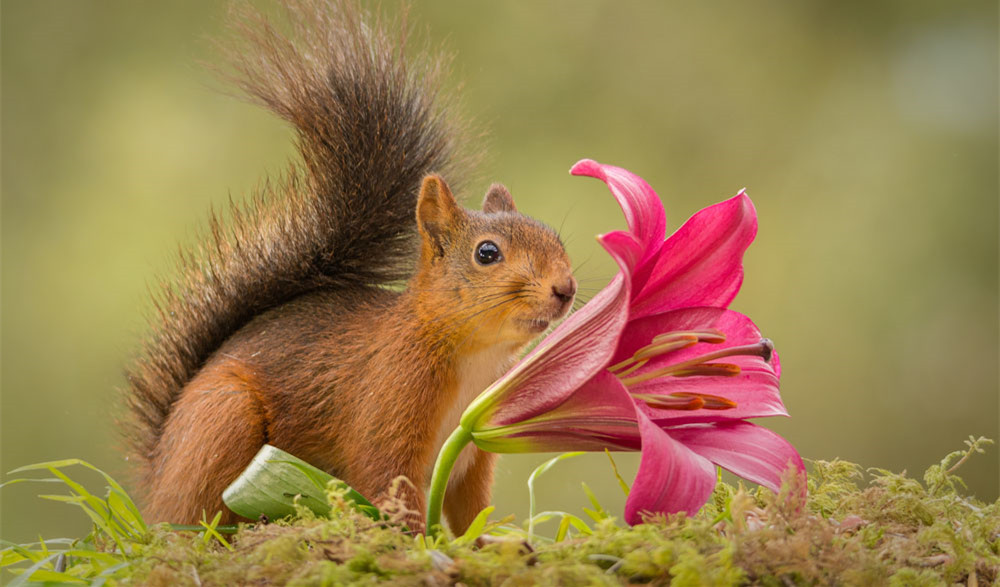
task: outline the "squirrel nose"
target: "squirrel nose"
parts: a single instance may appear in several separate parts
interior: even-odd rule
[[[552,292],[554,296],[564,303],[571,301],[576,293],[577,285],[576,281],[573,277],[569,277],[568,280],[561,284],[552,286]]]

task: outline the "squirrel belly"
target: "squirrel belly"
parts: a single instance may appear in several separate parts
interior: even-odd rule
[[[437,451],[469,401],[510,365],[521,348],[569,311],[576,289],[569,260],[556,232],[517,211],[510,193],[499,183],[489,188],[480,211],[462,208],[439,173],[458,178],[474,154],[464,147],[456,118],[440,101],[441,61],[417,50],[409,59],[404,31],[389,29],[383,19],[370,20],[349,0],[285,0],[294,18],[292,40],[251,9],[234,25],[246,46],[232,48],[233,82],[253,101],[265,106],[294,126],[300,159],[281,179],[268,182],[243,206],[234,206],[227,222],[211,217],[209,234],[193,252],[182,253],[179,275],[162,286],[140,356],[126,372],[129,416],[124,426],[147,520],[190,524],[221,510],[226,523],[237,519],[222,503],[221,494],[267,442],[338,476],[377,504],[404,504],[409,528],[423,528],[425,493]],[[461,533],[490,499],[494,456],[469,448],[447,490],[443,509],[451,529]],[[405,281],[403,292],[390,288]]]

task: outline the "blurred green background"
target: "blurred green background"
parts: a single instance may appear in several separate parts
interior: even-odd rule
[[[584,156],[627,167],[644,176],[664,200],[672,229],[698,209],[747,188],[760,213],[760,232],[746,259],[747,279],[733,307],[750,315],[777,344],[784,364],[783,394],[793,418],[766,423],[792,441],[806,458],[839,458],[918,474],[972,434],[998,438],[998,185],[997,6],[995,1],[932,1],[567,2],[430,2],[413,5],[411,19],[455,52],[453,78],[464,109],[488,129],[488,155],[469,201],[476,202],[491,180],[506,181],[524,211],[561,228],[584,278],[607,281],[614,269],[591,237],[624,224],[602,183],[566,174]],[[269,114],[223,95],[200,61],[216,61],[208,39],[218,35],[227,11],[217,2],[2,1],[2,471],[46,459],[80,457],[124,476],[113,420],[122,368],[137,348],[153,276],[169,272],[178,243],[191,243],[211,207],[244,196],[266,173],[278,174],[293,154],[290,131]],[[88,526],[75,509],[34,498],[52,487],[18,485],[0,491],[3,539],[81,535]],[[603,455],[589,455],[567,462],[539,483],[539,507],[578,512],[585,500],[580,481],[594,487],[607,508],[620,511],[623,500]],[[526,475],[545,455],[503,457],[495,485],[498,513],[526,515]],[[998,498],[998,449],[964,467],[971,491],[989,502]],[[638,463],[634,454],[617,458],[629,480]]]

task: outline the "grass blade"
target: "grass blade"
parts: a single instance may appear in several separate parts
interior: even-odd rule
[[[558,517],[562,520],[570,519],[569,524],[583,535],[592,535],[593,531],[584,520],[579,517],[569,513],[560,511],[544,511],[532,517],[536,525]],[[529,525],[530,523],[532,519],[529,519]]]
[[[482,535],[485,531],[489,515],[495,510],[495,506],[489,506],[481,511],[476,517],[463,535],[453,542],[457,545],[463,545],[472,543]]]
[[[207,514],[203,511],[203,515],[202,519],[199,523],[204,529],[205,534],[203,539],[203,543],[207,544],[210,538],[214,538],[228,550],[231,552],[234,551],[233,546],[227,541],[223,537],[216,529],[222,516],[222,512],[221,510],[216,513],[211,522],[206,522]]]
[[[535,497],[534,488],[534,484],[537,478],[549,470],[557,463],[563,460],[585,454],[584,452],[568,452],[548,460],[537,467],[533,470],[527,482],[529,493],[529,517],[528,540],[530,542],[534,534]]]
[[[581,482],[582,488],[592,505],[594,509],[593,511],[583,508],[597,523],[608,517],[608,515],[599,502],[596,496],[585,482]]]
[[[8,587],[18,587],[22,585],[27,585],[31,580],[32,576],[36,571],[40,570],[46,565],[51,563],[61,553],[54,553],[36,561],[32,566],[25,569],[16,576],[8,585]],[[12,569],[11,571],[16,572],[21,570],[16,571]]]
[[[615,476],[625,496],[628,497],[630,493],[630,487],[620,474],[616,464],[609,450],[605,448],[605,452],[609,460]]]
[[[555,542],[560,542],[566,538],[570,525],[570,518],[566,517],[563,517],[558,528],[555,538]]]

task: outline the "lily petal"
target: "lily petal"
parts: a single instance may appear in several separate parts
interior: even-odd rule
[[[631,275],[642,261],[645,254],[642,244],[633,233],[626,231],[614,231],[600,236],[597,236],[598,240],[606,250],[614,251],[614,256],[621,261],[618,262],[627,267]]]
[[[664,513],[674,513],[683,511],[693,515],[709,498],[716,482],[716,472],[710,461],[687,448],[653,423],[641,412],[637,410],[636,414],[642,441],[642,454],[639,469],[625,505],[625,521],[632,525],[641,523],[643,512]]]
[[[742,257],[758,231],[756,212],[750,199],[743,190],[734,197],[699,211],[670,236],[656,255],[654,265],[643,284],[634,284],[632,317],[635,318],[689,306],[706,306],[727,307],[738,292],[743,280]]]
[[[665,236],[666,218],[662,203],[653,189],[640,177],[623,168],[601,164],[589,159],[584,159],[575,164],[571,169],[571,174],[579,176],[589,176],[605,182],[621,207],[631,232],[635,235],[645,251],[649,253],[658,248]]]
[[[790,443],[775,433],[763,427],[747,422],[729,422],[708,426],[698,426],[670,429],[671,436],[695,452],[739,476],[764,486],[776,492],[780,489],[782,475],[790,465],[800,471],[805,470],[802,459]]]
[[[634,402],[619,380],[607,371],[601,371],[558,406],[516,423],[481,429],[472,433],[478,447],[491,452],[546,452],[584,450],[639,450],[641,443],[636,423]]]

